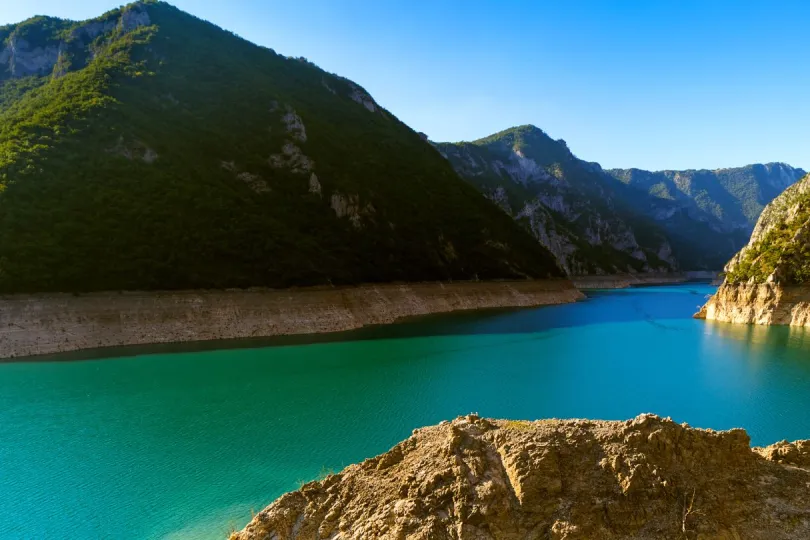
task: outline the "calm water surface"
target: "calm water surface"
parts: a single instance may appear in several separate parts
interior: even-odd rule
[[[571,305],[510,312],[434,317],[391,327],[344,334],[339,341],[293,344],[226,350],[147,354],[99,361],[0,364],[0,538],[220,538],[279,495],[320,474],[385,451],[417,427],[474,411],[486,416],[531,419],[546,417],[581,417],[623,419],[649,411],[705,428],[746,427],[756,445],[783,439],[810,438],[810,331],[705,323],[689,318],[713,288],[688,285],[592,293],[587,301]]]

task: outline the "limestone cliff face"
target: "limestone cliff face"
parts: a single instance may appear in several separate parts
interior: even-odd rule
[[[810,176],[806,176],[803,180],[793,185],[766,207],[759,219],[749,242],[725,267],[726,279],[717,292],[695,317],[726,322],[749,324],[773,324],[799,326],[810,326]]]
[[[540,420],[535,422],[488,420],[472,415],[414,431],[414,435],[386,453],[285,495],[254,517],[245,529],[232,535],[231,540],[400,539],[426,540],[611,539],[790,539],[810,537],[810,441],[784,442],[765,448],[750,448],[748,435],[740,429],[723,432],[696,429],[648,414],[625,422]]]
[[[695,318],[742,324],[810,326],[810,287],[783,287],[774,283],[759,284],[755,283],[737,284],[724,283],[695,316]]]

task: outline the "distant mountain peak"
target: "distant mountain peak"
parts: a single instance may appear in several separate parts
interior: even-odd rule
[[[528,124],[509,128],[470,143],[437,145],[443,155],[449,159],[459,173],[518,220],[528,220],[536,237],[557,255],[561,265],[573,273],[636,271],[675,267],[718,270],[741,245],[764,205],[803,175],[804,171],[780,162],[727,169],[649,172],[638,168],[603,170],[598,163],[579,160],[568,148],[563,139],[554,140],[540,128]]]
[[[695,211],[702,211],[723,222],[726,227],[750,232],[763,208],[767,204],[787,188],[805,175],[805,171],[780,162],[728,168],[649,171],[638,169],[611,169],[606,172],[623,183],[657,197],[673,198],[693,207]]]

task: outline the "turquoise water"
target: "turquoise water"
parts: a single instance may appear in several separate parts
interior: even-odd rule
[[[474,411],[487,416],[533,419],[543,417],[583,417],[622,419],[650,411],[704,428],[746,427],[756,445],[783,439],[810,438],[810,331],[706,323],[689,318],[713,288],[688,285],[596,292],[579,304],[518,311],[434,317],[390,327],[319,338],[308,345],[300,339],[272,341],[280,346],[180,353],[162,352],[102,361],[0,364],[0,538],[220,538],[279,495],[322,473],[383,452],[418,427]]]

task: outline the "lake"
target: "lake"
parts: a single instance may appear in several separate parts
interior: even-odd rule
[[[107,359],[0,364],[0,538],[150,538],[193,539],[224,538],[231,527],[241,528],[251,516],[281,494],[327,472],[385,451],[419,427],[475,411],[483,416],[525,419],[565,416],[623,420],[648,411],[702,428],[747,428],[754,444],[763,445],[783,439],[810,438],[810,332],[802,329],[750,327],[698,321],[690,318],[714,287],[689,285],[590,292],[588,300],[576,304],[523,310],[434,316],[390,326],[334,335],[234,343],[238,348],[213,350],[166,347],[105,352]]]

